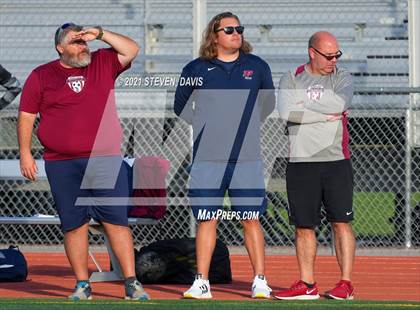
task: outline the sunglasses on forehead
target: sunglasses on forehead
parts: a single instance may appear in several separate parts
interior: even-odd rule
[[[56,36],[60,35],[63,31],[69,27],[76,26],[76,24],[72,23],[67,23],[63,24],[60,28],[58,28],[56,32]]]
[[[82,26],[74,24],[75,23],[69,22],[64,24],[58,28],[57,29],[55,33],[55,43],[56,45],[61,43],[62,40],[65,32],[66,32],[68,28],[75,29],[73,30],[78,31],[82,29]]]
[[[69,22],[71,23],[66,23],[61,26],[60,29],[63,30],[71,26],[76,26],[76,24]]]
[[[315,51],[321,55],[329,61],[333,60],[335,57],[337,60],[342,56],[342,52],[339,50],[336,54],[332,55],[327,55],[321,52],[314,47],[312,45],[311,48],[315,50]]]
[[[215,30],[216,33],[222,31],[224,31],[225,34],[230,35],[234,33],[235,30],[238,34],[242,34],[244,31],[244,26],[240,26],[232,27],[234,26],[229,26],[227,27],[226,27]]]

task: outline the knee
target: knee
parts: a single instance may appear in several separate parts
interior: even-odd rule
[[[131,231],[130,227],[126,226],[113,224],[109,223],[102,223],[103,227],[104,226],[106,234],[111,238],[111,237],[115,237],[118,236],[118,238],[123,237],[131,236]]]
[[[333,230],[335,234],[341,234],[352,233],[352,228],[350,223],[340,222],[333,222],[332,225]]]
[[[64,232],[64,236],[68,238],[70,237],[70,238],[74,236],[78,237],[80,236],[87,235],[88,231],[88,229],[89,225],[87,223],[83,225],[78,227]]]
[[[296,233],[295,231],[296,237],[297,238],[312,238],[316,235],[315,234],[314,228],[310,227],[296,227]]]
[[[204,221],[199,221],[198,224],[198,229],[216,229],[218,224],[218,221],[216,220],[208,220]]]
[[[242,220],[241,222],[244,229],[255,229],[260,227],[260,223],[259,220]]]

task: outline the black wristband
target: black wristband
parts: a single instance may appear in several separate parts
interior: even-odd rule
[[[103,30],[101,26],[95,26],[94,28],[98,29],[99,31],[99,32],[96,38],[97,40],[101,40],[103,36]]]

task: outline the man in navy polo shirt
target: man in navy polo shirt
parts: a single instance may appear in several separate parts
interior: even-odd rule
[[[254,273],[251,297],[256,298],[269,298],[271,290],[268,286],[264,273],[264,238],[259,219],[266,209],[265,187],[260,142],[260,127],[265,118],[273,111],[275,104],[274,88],[270,69],[267,63],[257,56],[250,54],[252,47],[243,37],[244,27],[240,25],[239,17],[229,12],[224,12],[213,17],[208,24],[200,50],[200,57],[187,64],[184,68],[175,95],[174,112],[192,126],[194,139],[193,160],[189,183],[189,197],[194,215],[199,222],[196,239],[197,269],[196,279],[190,289],[183,294],[185,298],[207,299],[212,297],[209,280],[209,268],[215,245],[218,219],[236,219],[241,221],[244,231],[245,245],[250,258]],[[232,210],[224,213],[222,211],[226,190],[232,204]]]

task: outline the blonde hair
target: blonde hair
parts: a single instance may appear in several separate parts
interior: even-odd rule
[[[217,57],[217,46],[215,40],[217,37],[217,33],[215,32],[220,26],[221,20],[225,18],[234,18],[238,21],[239,25],[240,23],[239,17],[234,14],[230,12],[223,12],[213,17],[209,22],[205,30],[199,52],[199,56],[204,59],[209,60],[213,59]],[[246,54],[250,53],[252,51],[252,47],[250,43],[246,41],[242,33],[242,45],[240,48],[241,51]]]

